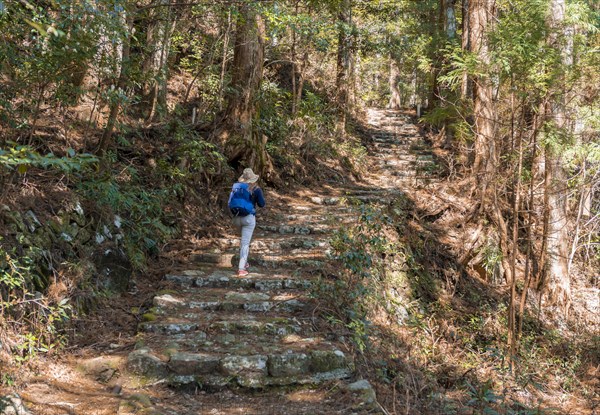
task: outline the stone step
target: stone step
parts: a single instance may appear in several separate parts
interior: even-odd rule
[[[283,235],[288,235],[292,234],[299,235],[319,235],[326,234],[331,232],[331,227],[327,224],[317,224],[300,226],[290,225],[280,225],[262,224],[258,224],[257,229],[270,233],[275,233]]]
[[[296,222],[315,224],[329,222],[335,219],[335,222],[344,221],[352,221],[355,217],[355,213],[351,211],[346,211],[342,212],[337,212],[336,214],[330,213],[325,214],[321,213],[303,213],[281,214],[277,214],[273,217],[281,224],[290,224]]]
[[[385,157],[379,160],[387,161],[392,160],[396,161],[413,162],[434,162],[435,160],[434,156],[430,153],[426,152],[420,153],[416,153],[404,154],[403,153],[386,155]]]
[[[157,316],[190,316],[199,311],[232,312],[242,311],[249,312],[279,312],[288,313],[301,311],[307,307],[308,299],[301,292],[287,292],[283,294],[269,294],[265,292],[247,292],[213,288],[204,288],[203,290],[193,293],[161,294],[154,297],[153,302],[154,307],[152,311]]]
[[[241,354],[270,353],[293,347],[297,349],[312,349],[326,346],[330,347],[331,343],[312,331],[298,327],[299,332],[295,332],[293,327],[270,327],[269,331],[262,331],[258,322],[254,322],[252,328],[242,328],[241,324],[235,324],[230,313],[221,324],[213,327],[203,327],[194,331],[190,330],[185,332],[175,334],[156,331],[137,342],[139,346],[148,347],[162,355],[169,355],[175,351],[182,352],[197,352],[223,354]],[[218,316],[213,319],[217,322],[221,313],[213,313]],[[277,329],[283,330],[277,335]],[[266,330],[266,326],[261,328]],[[289,332],[284,334],[284,330]]]
[[[205,313],[201,315],[190,315],[186,318],[181,316],[165,317],[159,320],[140,323],[139,330],[144,332],[175,336],[193,332],[203,332],[209,340],[213,334],[230,334],[235,335],[244,334],[284,336],[308,331],[298,319],[290,317],[256,315],[230,313],[226,314]]]
[[[391,159],[393,160],[383,160],[378,164],[382,167],[389,166],[399,167],[401,168],[410,169],[414,164],[414,159],[413,161],[403,160],[395,160]]]
[[[414,170],[392,170],[388,171],[388,173],[395,177],[414,177],[416,173],[415,172]]]
[[[370,195],[375,196],[383,196],[392,193],[401,193],[403,192],[395,188],[376,187],[368,188],[361,187],[352,188],[344,189],[341,191],[344,196],[366,196]]]
[[[404,129],[395,129],[392,131],[386,131],[378,133],[371,135],[371,139],[374,140],[399,139],[403,140],[416,141],[421,139],[420,135],[415,134],[415,132]]]
[[[412,145],[414,140],[396,138],[382,139],[373,138],[373,142],[377,145],[377,144],[382,145],[397,145],[395,146],[402,145]]]
[[[396,133],[393,138],[383,139],[372,139],[370,145],[371,147],[380,148],[398,147],[399,148],[406,149],[415,144],[416,143],[421,143],[423,142],[422,138],[413,136],[412,134],[408,134]]]
[[[433,152],[431,148],[428,144],[424,143],[420,144],[414,143],[410,146],[409,151],[413,153],[419,152],[421,154],[433,154]]]
[[[293,236],[283,237],[279,233],[262,236],[259,238],[253,238],[251,245],[252,252],[257,252],[268,253],[279,252],[283,250],[287,251],[295,249],[316,249],[314,248],[326,249],[331,247],[326,239],[318,239],[314,237],[302,236]],[[240,243],[240,237],[235,238],[217,238],[212,241],[213,247],[221,250],[225,250],[234,248],[239,249]]]
[[[381,202],[382,195],[378,194],[367,194],[365,195],[339,196],[325,197],[327,198],[319,197],[311,197],[310,201],[317,205],[326,205],[331,206],[344,204],[353,205],[357,203],[361,204],[370,203],[376,203]]]
[[[415,144],[419,142],[413,140],[409,141],[395,140],[394,141],[382,142],[374,142],[373,146],[377,152],[388,150],[394,150],[401,153],[407,153],[412,151],[416,149],[423,148],[420,144]]]
[[[317,384],[329,380],[346,378],[350,376],[353,370],[353,365],[343,352],[330,345],[323,344],[308,348],[289,344],[274,350],[265,350],[259,347],[249,347],[242,353],[220,353],[213,351],[192,352],[186,351],[170,350],[166,353],[146,347],[139,348],[128,355],[127,366],[129,371],[149,379],[165,380],[167,384],[174,386],[194,385],[202,389],[216,389],[231,386],[256,389],[271,386],[281,386],[299,384]]]
[[[224,320],[216,321],[209,326],[209,330],[215,331],[219,333],[232,334],[264,334],[280,336],[286,336],[292,334],[302,332],[302,327],[298,322],[291,319],[281,318],[272,318],[267,321],[249,319],[245,316],[238,319]]]
[[[311,283],[308,279],[292,278],[284,274],[272,274],[252,273],[244,277],[238,277],[235,273],[235,269],[231,269],[209,270],[211,271],[197,270],[190,270],[166,275],[165,279],[170,282],[186,287],[230,288],[235,289],[241,288],[246,289],[254,289],[262,291],[289,289],[310,289]]]
[[[391,166],[406,169],[425,169],[430,167],[428,166],[436,166],[436,164],[430,160],[414,160],[410,161],[404,160],[385,160],[380,162],[379,166],[384,167]]]
[[[250,251],[250,256],[249,261],[253,267],[262,267],[270,270],[281,269],[296,269],[301,268],[312,269],[322,267],[326,262],[329,249],[316,249],[311,250],[303,249],[295,249],[284,252],[272,252],[266,253],[262,252]],[[239,252],[233,248],[226,252],[207,252],[196,254],[192,254],[190,257],[191,262],[202,266],[207,265],[213,265],[225,268],[231,267],[233,273],[233,267],[237,267],[239,262]]]

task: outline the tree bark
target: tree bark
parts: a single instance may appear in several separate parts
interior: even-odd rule
[[[145,72],[151,76],[151,80],[144,88],[145,101],[147,102],[150,108],[148,119],[150,121],[154,119],[157,113],[159,108],[166,109],[167,93],[168,63],[168,58],[170,51],[171,38],[175,24],[175,20],[172,16],[172,9],[169,5],[170,0],[159,0],[159,4],[165,7],[157,7],[153,16],[154,20],[149,26],[147,30],[147,45],[152,49],[143,66]]]
[[[461,19],[462,30],[461,41],[462,49],[466,51],[471,50],[470,41],[469,6],[469,0],[462,0],[462,21]],[[461,88],[461,99],[467,99],[471,98],[472,94],[472,84],[471,80],[465,71],[462,81]]]
[[[339,6],[338,15],[338,41],[337,62],[336,77],[337,101],[339,113],[337,129],[339,133],[344,134],[347,116],[349,112],[348,103],[348,88],[351,52],[351,37],[352,15],[351,11],[352,5],[352,0],[342,0]]]
[[[225,113],[226,125],[220,133],[220,138],[225,148],[230,164],[249,166],[261,174],[268,176],[272,174],[274,170],[266,150],[266,136],[261,135],[255,123],[258,117],[257,97],[262,79],[264,60],[265,26],[263,19],[254,8],[252,4],[240,3],[237,7],[237,18],[232,69],[232,83],[228,99],[228,105]]]
[[[560,305],[567,312],[570,305],[571,290],[568,269],[568,251],[569,241],[567,216],[568,212],[568,202],[567,173],[563,167],[560,152],[551,146],[547,146],[545,156],[545,169],[546,229],[545,239],[546,253],[546,273],[545,284],[548,295],[548,302],[553,305]],[[561,60],[565,71],[572,63],[572,39],[569,35],[570,31],[564,29],[565,11],[565,0],[552,0],[548,25],[551,31],[549,39],[552,46],[559,49],[561,56]],[[561,89],[556,94],[550,107],[550,116],[560,138],[566,135],[569,129],[567,117],[565,90]]]
[[[456,32],[457,24],[456,19],[455,4],[456,0],[442,0],[442,5],[444,12],[444,29],[447,39],[454,39],[456,36]]]
[[[218,98],[219,106],[219,111],[221,111],[223,107],[223,99],[224,83],[226,70],[226,66],[229,49],[229,43],[231,27],[232,24],[231,19],[231,11],[228,11],[227,20],[227,27],[225,31],[223,45],[222,57],[220,78],[219,85],[219,100]]]
[[[395,59],[390,55],[390,66],[389,79],[390,99],[388,104],[388,108],[393,109],[400,109],[402,104],[401,101],[401,94],[398,86],[399,74],[400,76],[398,65]]]
[[[129,76],[129,67],[132,27],[133,29],[133,20],[130,14],[126,13],[124,21],[125,19],[127,26],[127,34],[123,42],[121,53],[121,58],[119,76],[116,83],[115,89],[118,94],[125,94]],[[120,111],[122,98],[118,97],[112,99],[109,106],[110,110],[108,119],[98,145],[98,154],[104,154],[108,148],[112,145],[112,136],[114,128],[116,124],[117,118]]]
[[[478,177],[479,191],[482,200],[481,209],[485,209],[486,202],[489,198],[488,191],[497,170],[498,163],[495,139],[496,131],[496,116],[493,87],[490,77],[485,76],[475,76],[473,80],[475,131],[475,154],[473,170]],[[487,35],[491,27],[494,16],[494,0],[470,0],[469,7],[470,29],[470,37],[469,41],[472,52],[477,53],[483,67],[482,72],[486,72],[490,65],[490,56]]]

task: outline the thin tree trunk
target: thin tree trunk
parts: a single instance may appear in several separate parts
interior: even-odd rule
[[[229,9],[227,19],[227,27],[225,33],[222,58],[220,79],[219,86],[219,110],[222,110],[223,104],[224,79],[225,78],[227,57],[228,53],[229,43],[231,27],[231,11]]]
[[[398,65],[394,58],[390,55],[389,85],[390,93],[390,99],[388,104],[388,108],[397,110],[401,108],[401,94],[398,86],[399,74],[400,76]]]
[[[518,162],[516,174],[516,181],[515,185],[512,212],[513,223],[512,224],[512,248],[510,262],[512,280],[510,281],[511,289],[510,294],[508,319],[509,325],[508,333],[510,362],[513,363],[513,359],[517,357],[519,337],[520,332],[517,328],[516,319],[516,305],[517,293],[516,289],[517,279],[517,273],[516,266],[519,243],[518,232],[520,199],[522,170],[523,162],[523,146],[521,134],[517,136],[518,144]],[[513,105],[511,113],[514,114],[514,92],[511,98]],[[514,121],[511,136],[515,137]],[[519,317],[522,319],[522,315]]]
[[[339,114],[337,128],[338,132],[343,135],[345,130],[347,115],[349,111],[348,106],[348,87],[351,53],[351,37],[352,15],[351,9],[352,7],[352,0],[342,0],[338,12],[338,41],[337,62],[336,77],[337,99]]]
[[[295,111],[293,115],[295,117],[300,106],[302,98],[303,90],[305,79],[305,74],[306,68],[308,64],[308,51],[305,51],[303,55],[302,61],[298,75],[299,77],[298,81],[297,90],[295,94],[295,99],[296,101],[294,105],[294,109]]]
[[[582,178],[583,184],[580,195],[579,200],[577,212],[577,217],[575,225],[575,230],[570,253],[568,261],[568,272],[570,272],[573,260],[574,259],[579,241],[581,229],[581,221],[583,216],[584,216],[586,200],[588,195],[585,182],[587,177],[586,164],[584,160],[582,171]]]
[[[32,118],[31,124],[29,130],[28,141],[28,145],[31,145],[33,141],[33,137],[35,133],[38,119],[39,119],[40,110],[42,101],[43,101],[44,95],[45,90],[48,84],[44,83],[45,84],[39,86],[38,94],[36,99],[36,103]]]
[[[548,294],[548,303],[562,306],[567,314],[570,304],[571,290],[568,269],[568,250],[569,242],[567,213],[568,215],[568,201],[567,174],[562,164],[561,153],[547,145],[546,152],[545,196],[547,212],[546,235],[547,264],[545,281]],[[549,40],[552,46],[560,50],[565,71],[572,63],[572,40],[569,36],[569,31],[564,29],[565,19],[565,0],[552,0],[549,21],[549,25],[552,32]],[[567,135],[569,128],[567,119],[565,90],[560,90],[554,98],[551,107],[552,120],[560,135]]]
[[[167,108],[167,92],[168,70],[168,60],[170,49],[171,37],[176,25],[176,18],[171,21],[172,15],[172,7],[166,7],[166,16],[164,16],[164,21],[159,21],[156,36],[156,42],[151,59],[151,67],[150,72],[154,74],[151,95],[151,109],[148,117],[148,121],[152,121],[156,116],[159,107],[165,112]],[[169,0],[161,0],[161,4],[169,5]]]
[[[462,49],[466,51],[471,50],[470,41],[470,37],[469,0],[462,0],[462,19],[461,23],[462,27],[462,35],[461,39]],[[472,94],[472,87],[470,78],[465,70],[463,77],[461,87],[461,99],[469,99]]]
[[[124,94],[128,83],[128,78],[130,54],[131,36],[133,25],[133,20],[130,14],[126,13],[125,17],[127,28],[127,34],[123,42],[121,58],[120,71],[115,90],[120,94]],[[121,106],[121,99],[119,98],[111,100],[109,116],[102,135],[99,141],[97,153],[103,154],[112,144],[112,136],[113,132]]]
[[[539,121],[544,118],[542,112],[535,115],[533,123],[531,164],[532,172],[529,187],[527,225],[527,244],[526,259],[524,277],[524,285],[519,304],[519,322],[517,332],[517,339],[521,336],[524,318],[525,307],[529,288],[533,279],[535,270],[533,265],[534,261],[534,249],[533,244],[534,222],[533,224],[534,211],[533,207],[535,199],[535,186],[536,176],[533,172],[533,166],[535,166],[538,154],[537,147],[537,139],[541,122]]]
[[[291,108],[292,117],[294,118],[297,111],[296,104],[297,103],[296,96],[297,92],[296,81],[297,77],[298,67],[296,60],[296,46],[297,40],[296,35],[296,31],[293,26],[291,29],[291,35],[292,39],[291,50],[292,74],[291,72],[292,94],[292,110]],[[294,7],[294,16],[297,20],[298,15],[298,11],[299,1],[297,0]]]
[[[489,197],[488,192],[497,170],[498,163],[495,139],[496,131],[496,114],[492,82],[488,76],[475,76],[473,85],[474,95],[475,141],[475,156],[473,168],[474,173],[478,176],[479,190],[481,198],[481,209],[484,210],[486,206],[486,201]],[[488,44],[487,35],[491,27],[494,16],[494,0],[470,0],[470,43],[472,51],[477,53],[485,72],[489,69],[491,59]]]

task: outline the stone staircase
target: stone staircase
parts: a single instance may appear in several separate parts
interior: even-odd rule
[[[138,347],[128,356],[127,368],[150,383],[164,383],[176,387],[189,387],[215,393],[226,390],[236,394],[236,399],[246,399],[243,390],[264,391],[276,386],[294,387],[304,385],[314,391],[337,380],[337,387],[325,390],[354,391],[342,400],[351,407],[350,412],[312,409],[295,412],[289,409],[281,413],[383,413],[367,381],[357,381],[352,357],[342,339],[331,333],[322,333],[315,329],[314,312],[317,302],[311,295],[315,272],[332,261],[328,239],[336,229],[355,222],[358,215],[352,205],[366,203],[380,203],[400,194],[417,182],[427,183],[435,169],[434,159],[426,144],[419,137],[418,130],[407,115],[394,111],[372,110],[368,113],[371,132],[369,174],[360,185],[325,187],[301,198],[284,213],[266,210],[265,218],[259,213],[250,253],[251,275],[237,278],[236,268],[239,238],[234,235],[217,239],[203,252],[193,256],[191,270],[166,275],[168,289],[154,296],[152,309],[146,314],[140,328]]]

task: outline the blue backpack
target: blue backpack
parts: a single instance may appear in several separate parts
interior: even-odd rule
[[[250,214],[254,213],[254,205],[251,199],[252,196],[249,189],[249,185],[246,183],[235,183],[232,188],[228,202],[228,206],[231,212],[235,216],[246,216]]]

